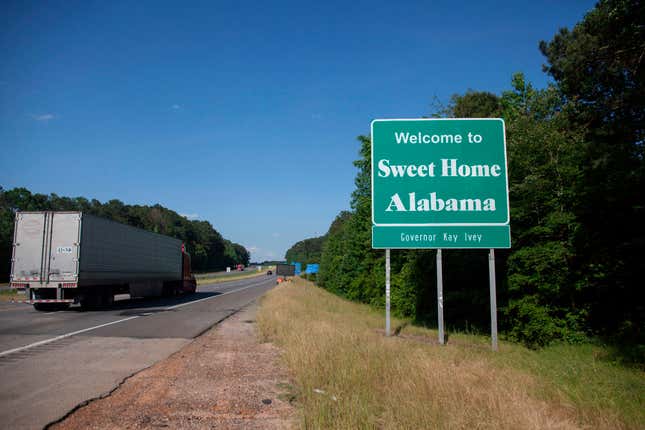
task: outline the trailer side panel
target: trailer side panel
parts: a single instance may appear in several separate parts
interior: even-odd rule
[[[180,280],[182,275],[181,241],[176,239],[90,215],[83,214],[81,240],[80,277],[81,284],[93,281],[107,281],[112,280],[116,282],[143,281],[157,281]]]

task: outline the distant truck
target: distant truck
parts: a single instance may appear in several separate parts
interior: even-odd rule
[[[115,294],[128,294],[132,297],[145,297],[166,296],[196,292],[196,279],[191,273],[190,258],[180,240],[80,212],[16,212],[10,281],[10,287],[25,290],[28,303],[32,303],[36,310],[58,310],[67,308],[72,303],[79,303],[84,307],[98,307],[112,305]]]
[[[276,265],[276,274],[279,276],[295,276],[295,265],[285,264],[280,264],[280,263]]]

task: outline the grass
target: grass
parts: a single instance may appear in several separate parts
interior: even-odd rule
[[[387,338],[383,336],[384,315],[364,305],[348,302],[321,289],[306,281],[297,278],[294,282],[280,285],[263,298],[257,318],[261,336],[282,346],[285,361],[294,376],[296,402],[302,407],[302,427],[355,429],[370,428],[406,429],[434,428],[445,429],[573,429],[577,428],[632,429],[642,428],[645,421],[645,379],[642,371],[624,368],[603,359],[604,349],[588,345],[576,346],[560,346],[534,351],[509,343],[501,342],[499,354],[489,351],[489,338],[470,335],[451,334],[448,346],[436,345],[436,331],[410,325],[405,321],[393,320],[393,328],[402,327],[398,336]]]
[[[252,272],[236,272],[212,274],[204,274],[197,277],[197,285],[213,284],[231,281],[256,277],[261,276],[267,276],[266,273],[268,269],[264,269],[259,272],[257,270]]]
[[[230,272],[223,271],[209,272],[193,272],[193,274],[197,279],[204,278],[219,278],[239,275],[240,274],[257,273],[257,266],[252,266],[244,269],[244,271],[238,271],[237,269],[231,268]],[[266,272],[266,271],[271,269],[271,266],[264,266],[262,271]]]
[[[611,360],[611,353],[607,348],[591,344],[575,345],[562,344],[535,351],[516,346],[509,348],[506,354],[495,357],[499,365],[511,366],[528,372],[543,382],[537,394],[542,399],[556,399],[574,410],[578,422],[592,425],[596,428],[645,428],[645,373],[637,369],[625,367]]]
[[[8,302],[12,300],[24,300],[24,296],[18,297],[17,290],[13,289],[8,289],[10,290],[0,290],[0,302]]]

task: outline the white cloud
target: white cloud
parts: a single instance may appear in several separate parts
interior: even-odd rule
[[[179,110],[183,107],[181,105],[177,104],[173,104],[171,107],[172,110]]]
[[[45,122],[49,121],[55,118],[56,116],[53,114],[48,113],[46,114],[36,115],[32,115],[33,118],[38,121]]]
[[[179,215],[180,215],[190,220],[195,220],[201,217],[199,216],[201,215],[194,213],[196,214],[184,214],[180,213]]]

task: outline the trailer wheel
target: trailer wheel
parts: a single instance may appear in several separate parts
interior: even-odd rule
[[[180,290],[177,282],[168,282],[163,284],[162,291],[162,297],[174,297],[179,295],[180,294]]]
[[[100,298],[95,294],[87,294],[87,293],[81,297],[80,302],[81,308],[84,310],[90,310],[97,309],[100,305]]]
[[[100,309],[107,308],[113,305],[114,301],[114,290],[110,287],[106,287],[98,290],[98,288],[91,292],[87,292],[82,296],[80,301],[81,307],[85,310],[96,310]]]
[[[111,307],[114,303],[114,294],[112,290],[108,289],[104,294],[102,298],[102,306],[107,307]]]

